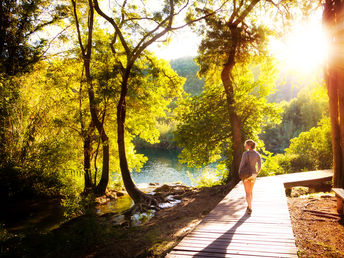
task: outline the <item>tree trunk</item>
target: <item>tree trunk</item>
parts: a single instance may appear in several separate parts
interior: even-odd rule
[[[330,111],[333,157],[333,172],[334,170],[333,183],[334,187],[343,188],[344,186],[344,102],[343,67],[344,59],[341,54],[342,46],[344,42],[344,33],[340,29],[344,23],[344,13],[343,11],[344,3],[340,1],[327,0],[324,5],[323,20],[324,24],[330,33],[330,40],[332,44],[331,47],[334,53],[329,59],[329,61],[325,75],[328,90]]]
[[[90,135],[87,135],[84,139],[84,180],[85,178],[84,192],[88,192],[93,186],[91,178],[91,139]]]
[[[102,134],[101,138],[103,147],[103,156],[102,173],[101,178],[96,188],[96,193],[98,193],[100,195],[104,195],[109,181],[109,149],[108,138],[104,131],[103,124],[102,127]]]
[[[340,161],[340,173],[336,173],[336,180],[335,185],[341,188],[344,188],[344,88],[343,81],[344,77],[343,75],[343,71],[341,71],[341,72],[338,76],[337,84],[338,92],[339,114],[339,118],[340,138],[340,144],[337,143],[337,145],[340,145],[341,156],[339,157]]]
[[[230,122],[231,123],[232,137],[232,153],[233,157],[232,164],[232,179],[238,181],[239,179],[238,172],[243,151],[241,133],[241,129],[240,120],[235,110],[235,106],[234,91],[233,83],[232,70],[235,64],[235,58],[239,37],[239,32],[237,28],[232,28],[232,44],[230,48],[228,59],[222,70],[221,75],[221,79],[224,86],[226,96]]]
[[[84,65],[86,79],[88,88],[89,106],[93,125],[95,126],[98,132],[102,142],[103,150],[103,163],[102,174],[101,179],[99,183],[96,187],[95,192],[98,195],[104,195],[108,184],[109,178],[109,145],[108,138],[105,132],[104,125],[104,121],[100,121],[98,115],[97,104],[95,99],[95,95],[93,87],[93,82],[91,74],[91,66],[90,68],[91,61],[93,38],[94,11],[93,1],[91,0],[88,1],[89,6],[88,21],[88,27],[87,44],[85,48],[83,44],[82,40],[76,8],[76,1],[72,1],[77,30],[79,43],[82,54]],[[96,182],[93,183],[96,184]]]
[[[95,97],[92,80],[90,72],[90,65],[88,61],[85,61],[85,72],[87,80],[90,110],[92,121],[96,128],[98,132],[101,139],[103,150],[103,162],[102,173],[100,181],[96,187],[95,191],[97,195],[104,195],[109,181],[109,146],[108,137],[106,133],[104,128],[104,124],[99,120]]]
[[[124,128],[126,116],[126,97],[128,89],[128,80],[130,72],[130,67],[126,70],[121,87],[121,93],[117,108],[117,133],[118,137],[117,139],[120,162],[120,165],[122,177],[125,187],[129,195],[133,200],[136,204],[141,203],[143,198],[145,198],[145,194],[138,189],[132,180],[128,166],[126,155],[125,144],[125,128]]]
[[[331,122],[332,143],[333,155],[334,185],[335,187],[339,187],[340,178],[341,170],[341,147],[339,143],[340,141],[340,130],[338,122],[338,97],[336,83],[336,77],[333,71],[329,71],[329,76],[327,81],[327,85],[329,98],[329,110]]]

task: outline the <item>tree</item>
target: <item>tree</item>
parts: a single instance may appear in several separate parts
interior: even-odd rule
[[[210,163],[217,162],[226,166],[229,172],[226,176],[228,181],[236,177],[231,169],[233,160],[231,134],[231,123],[228,118],[228,109],[226,96],[223,91],[223,86],[221,80],[221,71],[213,70],[205,80],[204,92],[199,96],[190,97],[184,100],[177,108],[178,118],[178,125],[176,133],[176,138],[179,145],[183,148],[180,156],[181,160],[189,165],[197,167],[207,165]],[[245,138],[252,138],[258,142],[258,148],[263,148],[263,143],[258,139],[258,135],[261,131],[261,126],[270,123],[278,123],[281,110],[276,104],[268,103],[267,98],[274,88],[275,70],[272,62],[267,59],[261,58],[256,58],[257,62],[236,64],[233,73],[233,82],[236,86],[234,97],[236,105],[236,111],[241,120],[241,125],[240,129]]]
[[[307,131],[300,133],[298,137],[291,139],[289,147],[285,149],[285,153],[277,155],[274,158],[276,157],[279,164],[283,169],[285,173],[292,173],[300,171],[308,171],[315,170],[328,169],[332,167],[332,153],[331,134],[330,121],[328,117],[324,117],[316,126]]]
[[[343,73],[343,65],[344,61],[342,53],[342,45],[344,38],[343,30],[340,29],[344,22],[343,15],[344,1],[325,0],[323,16],[323,21],[329,32],[333,51],[332,55],[325,70],[326,82],[328,90],[330,109],[331,126],[332,136],[333,160],[334,179],[333,181],[334,187],[338,187],[343,188],[344,186],[344,111],[344,93],[343,80],[344,82]]]
[[[12,110],[8,119],[9,126],[6,132],[5,150],[7,155],[0,165],[1,196],[6,202],[10,199],[23,198],[27,199],[42,196],[52,197],[61,196],[60,190],[67,185],[72,185],[74,181],[67,182],[79,171],[79,157],[81,153],[76,147],[79,141],[74,132],[67,127],[60,126],[63,119],[71,119],[73,108],[68,110],[71,101],[70,90],[61,90],[61,85],[66,84],[63,77],[70,67],[64,63],[63,69],[56,60],[51,59],[49,63],[42,61],[35,64],[29,73],[18,74],[9,80],[18,93],[15,103],[11,103],[11,99],[7,100]],[[69,80],[69,86],[73,88],[73,81]],[[7,85],[2,89],[9,89]],[[68,112],[68,118],[64,117]]]
[[[188,25],[186,24],[173,28],[175,17],[180,15],[184,9],[188,7],[189,1],[176,1],[170,0],[163,3],[160,11],[150,11],[148,7],[143,2],[141,7],[135,4],[131,4],[126,1],[116,5],[114,12],[117,17],[113,18],[105,13],[100,7],[97,0],[94,0],[94,5],[96,12],[112,25],[114,31],[112,40],[110,45],[114,55],[117,59],[117,64],[116,68],[121,78],[121,85],[120,96],[117,107],[117,140],[122,178],[128,193],[137,205],[141,206],[149,207],[153,204],[157,204],[155,200],[139,190],[134,183],[131,178],[126,155],[125,138],[125,126],[127,110],[127,98],[130,82],[135,74],[135,64],[144,55],[148,46],[166,36],[170,32]],[[212,15],[223,6],[198,18],[188,22],[189,24]],[[113,46],[118,40],[125,51],[121,53]],[[124,56],[124,60],[119,58],[120,54]],[[174,85],[174,78],[169,78]]]
[[[202,93],[204,84],[204,79],[200,79],[197,75],[198,72],[200,68],[195,62],[192,57],[185,57],[183,58],[175,59],[170,62],[173,69],[176,70],[179,75],[186,78],[186,81],[184,85],[184,90],[188,93],[192,95],[192,96],[199,95]]]
[[[40,60],[44,53],[47,41],[45,38],[37,42],[32,42],[31,36],[45,28],[47,26],[55,23],[66,17],[66,7],[62,4],[51,4],[50,1],[42,0],[34,1],[20,0],[22,1],[2,0],[0,6],[0,72],[3,72],[9,75],[16,75],[18,72],[27,71],[30,66]]]
[[[260,136],[264,142],[267,150],[274,153],[282,153],[290,144],[290,140],[298,136],[301,132],[310,130],[312,128],[317,125],[324,115],[328,117],[328,97],[324,85],[319,85],[305,86],[299,93],[297,97],[288,102],[284,101],[278,104],[283,110],[282,117],[282,121],[279,125],[273,124],[269,124],[263,128],[263,132]]]
[[[234,96],[237,88],[234,83],[233,69],[237,63],[247,62],[251,55],[256,55],[263,50],[261,46],[265,42],[266,30],[263,25],[259,25],[254,18],[249,19],[251,13],[260,0],[254,0],[252,1],[231,1],[226,7],[227,12],[221,12],[206,19],[206,24],[198,29],[204,37],[200,46],[197,61],[201,66],[200,75],[205,76],[220,67],[222,67],[221,75],[221,79],[225,94],[228,112],[228,117],[231,127],[231,150],[233,158],[230,171],[231,170],[234,180],[238,180],[238,171],[243,150],[243,139],[241,130],[242,124],[238,115],[237,104]]]
[[[65,6],[61,4],[50,4],[50,1],[41,0],[37,1],[19,1],[5,0],[0,2],[0,81],[1,87],[0,120],[0,157],[4,164],[14,164],[11,160],[11,153],[8,153],[6,143],[10,142],[11,134],[11,119],[19,98],[19,94],[15,76],[27,71],[42,58],[48,46],[46,46],[47,40],[42,38],[39,42],[32,41],[32,36],[36,34],[49,25],[54,24],[66,16]]]
[[[102,175],[100,180],[94,191],[99,195],[104,195],[109,181],[109,140],[104,127],[104,121],[106,114],[106,107],[101,111],[99,111],[99,106],[96,101],[93,83],[93,79],[91,73],[92,50],[93,42],[94,9],[92,0],[88,1],[87,15],[88,17],[86,44],[83,43],[82,38],[77,9],[77,4],[75,0],[72,0],[73,10],[78,36],[78,40],[84,65],[85,76],[86,78],[90,112],[92,120],[88,128],[83,128],[84,140],[84,157],[85,179],[85,188],[90,185],[90,149],[91,141],[90,137],[94,126],[96,128],[101,139],[103,150],[103,156]]]

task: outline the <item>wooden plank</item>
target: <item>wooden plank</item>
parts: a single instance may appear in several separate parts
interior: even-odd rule
[[[294,246],[277,246],[261,245],[251,244],[251,245],[243,243],[235,243],[228,245],[225,243],[219,243],[211,244],[199,242],[199,243],[188,242],[184,242],[178,246],[177,250],[185,250],[196,251],[200,250],[200,252],[205,252],[228,253],[235,253],[240,254],[238,253],[252,252],[264,254],[270,253],[288,255],[297,253],[297,249],[294,244]]]
[[[335,192],[336,196],[341,197],[339,198],[344,199],[344,189],[342,188],[333,188],[331,189]]]
[[[280,178],[284,180],[283,181],[285,187],[288,188],[296,186],[311,186],[324,182],[332,180],[333,175],[333,171],[331,170],[321,170],[319,171],[313,171],[297,173],[285,174],[287,175],[281,175]]]
[[[202,257],[206,256],[215,257],[232,257],[232,255],[252,256],[269,257],[297,257],[297,255],[293,253],[270,252],[268,251],[264,252],[255,251],[240,249],[230,250],[223,252],[218,252],[215,250],[205,251],[199,250],[196,248],[185,249],[181,248],[178,248],[174,249],[174,253],[176,253],[179,251],[183,252],[187,251],[188,252],[190,256],[188,257]],[[171,256],[166,256],[169,257]]]
[[[278,241],[280,242],[266,241],[261,241],[253,239],[248,240],[246,239],[238,240],[236,239],[226,238],[218,237],[220,238],[213,239],[211,243],[211,246],[222,245],[226,245],[231,247],[236,246],[242,245],[249,246],[268,246],[268,248],[273,248],[273,249],[277,247],[280,249],[281,248],[295,248],[295,245],[291,242],[284,242]],[[183,239],[183,240],[179,246],[180,247],[184,245],[197,244],[199,244],[199,246],[204,245],[202,246],[207,247],[209,244],[209,239],[205,238],[198,238],[192,237],[194,238],[189,238]]]
[[[251,253],[247,252],[243,254],[227,253],[229,254],[215,253],[210,253],[206,252],[198,253],[200,252],[190,251],[179,250],[177,251],[173,251],[165,257],[170,258],[175,258],[204,257],[223,257],[221,258],[228,257],[232,258],[241,257],[239,258],[248,257],[297,257],[297,255],[291,255],[281,256],[283,255],[278,256],[273,254],[272,255],[264,254],[265,255],[255,253]]]
[[[290,237],[290,239],[284,237],[280,238],[271,237],[269,238],[257,238],[256,235],[249,235],[235,234],[231,234],[233,235],[222,236],[220,240],[222,241],[241,242],[249,243],[252,242],[257,243],[258,245],[262,244],[281,245],[279,244],[286,245],[294,245],[294,238]],[[213,241],[216,239],[220,239],[218,238],[222,235],[214,234],[193,234],[191,235],[186,237],[182,240],[189,241],[189,240],[196,241]]]
[[[285,188],[289,188],[297,186],[306,186],[308,187],[317,185],[320,183],[330,181],[332,180],[332,176],[326,176],[324,177],[312,179],[299,180],[297,181],[285,182],[284,185]]]

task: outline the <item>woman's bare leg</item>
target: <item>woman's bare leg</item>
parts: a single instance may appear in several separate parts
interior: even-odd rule
[[[249,186],[250,199],[250,203],[251,202],[249,207],[252,209],[252,205],[253,193],[253,188],[255,181],[250,181],[248,182]]]
[[[251,182],[249,181],[245,181],[243,182],[244,186],[246,195],[246,200],[249,208],[252,209],[252,188],[254,187],[251,187]]]

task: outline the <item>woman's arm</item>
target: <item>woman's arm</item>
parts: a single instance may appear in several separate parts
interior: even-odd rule
[[[241,162],[239,168],[239,173],[240,171],[244,165],[246,160],[245,158],[246,154],[246,153],[245,151],[242,155]]]
[[[258,165],[258,174],[260,172],[261,168],[261,157],[259,153],[258,154],[258,163],[257,161]]]

